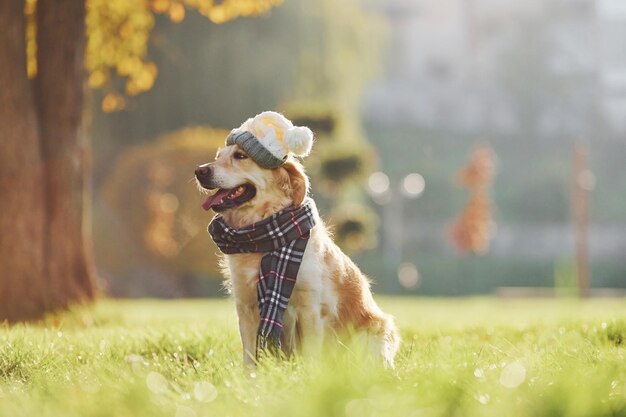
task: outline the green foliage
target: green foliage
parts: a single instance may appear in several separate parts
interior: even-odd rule
[[[481,299],[445,300],[398,298],[381,300],[383,308],[395,314],[404,339],[395,371],[386,370],[366,359],[352,347],[333,347],[321,359],[280,362],[266,361],[258,369],[246,369],[240,365],[240,351],[233,305],[228,301],[102,301],[91,311],[79,310],[50,318],[40,324],[0,328],[0,416],[103,416],[107,415],[192,416],[372,416],[567,416],[626,416],[626,366],[623,343],[626,332],[626,312],[623,301],[526,300],[520,301]]]

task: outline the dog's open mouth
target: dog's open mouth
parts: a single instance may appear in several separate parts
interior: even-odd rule
[[[219,189],[213,194],[208,196],[202,206],[203,210],[208,210],[212,209],[217,212],[236,207],[254,198],[256,194],[256,188],[250,184],[243,184],[235,188],[229,189]]]

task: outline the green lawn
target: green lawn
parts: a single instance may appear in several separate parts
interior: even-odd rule
[[[337,416],[356,417],[379,416],[626,416],[626,300],[594,300],[582,303],[574,300],[528,300],[381,298],[382,307],[395,315],[404,339],[395,371],[385,370],[354,352],[349,346],[335,348],[319,359],[282,362],[265,361],[256,371],[243,368],[240,363],[241,350],[238,340],[233,306],[228,300],[162,301],[102,301],[91,310],[80,310],[47,319],[44,324],[0,328],[0,416],[115,416],[230,417]]]

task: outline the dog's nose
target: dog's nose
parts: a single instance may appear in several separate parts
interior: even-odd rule
[[[199,179],[206,179],[210,177],[211,175],[211,167],[207,165],[201,165],[196,168],[195,173],[196,177]]]

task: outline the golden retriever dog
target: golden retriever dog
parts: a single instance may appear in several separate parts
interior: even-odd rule
[[[284,316],[280,348],[288,355],[298,351],[307,356],[318,354],[326,340],[337,340],[345,335],[361,335],[355,340],[362,341],[366,349],[382,359],[385,366],[393,367],[400,340],[392,315],[383,312],[375,302],[370,289],[370,282],[353,262],[333,241],[326,226],[315,209],[315,225],[310,231],[310,236]],[[302,166],[288,149],[279,167],[269,168],[261,166],[239,145],[233,144],[220,149],[214,161],[200,166],[196,169],[196,180],[200,187],[211,192],[203,206],[207,210],[211,208],[220,215],[228,226],[236,229],[261,221],[290,206],[298,207],[308,198],[309,182]],[[257,298],[257,286],[262,253],[238,253],[225,255],[224,268],[232,295],[235,300],[243,351],[243,359],[246,364],[255,363],[255,345],[260,316]],[[295,128],[282,114],[266,112],[248,120],[232,132],[249,132],[257,138],[267,138],[266,143],[273,141],[282,146],[287,130],[302,129],[310,135],[309,151],[312,143],[312,133],[306,128]]]

